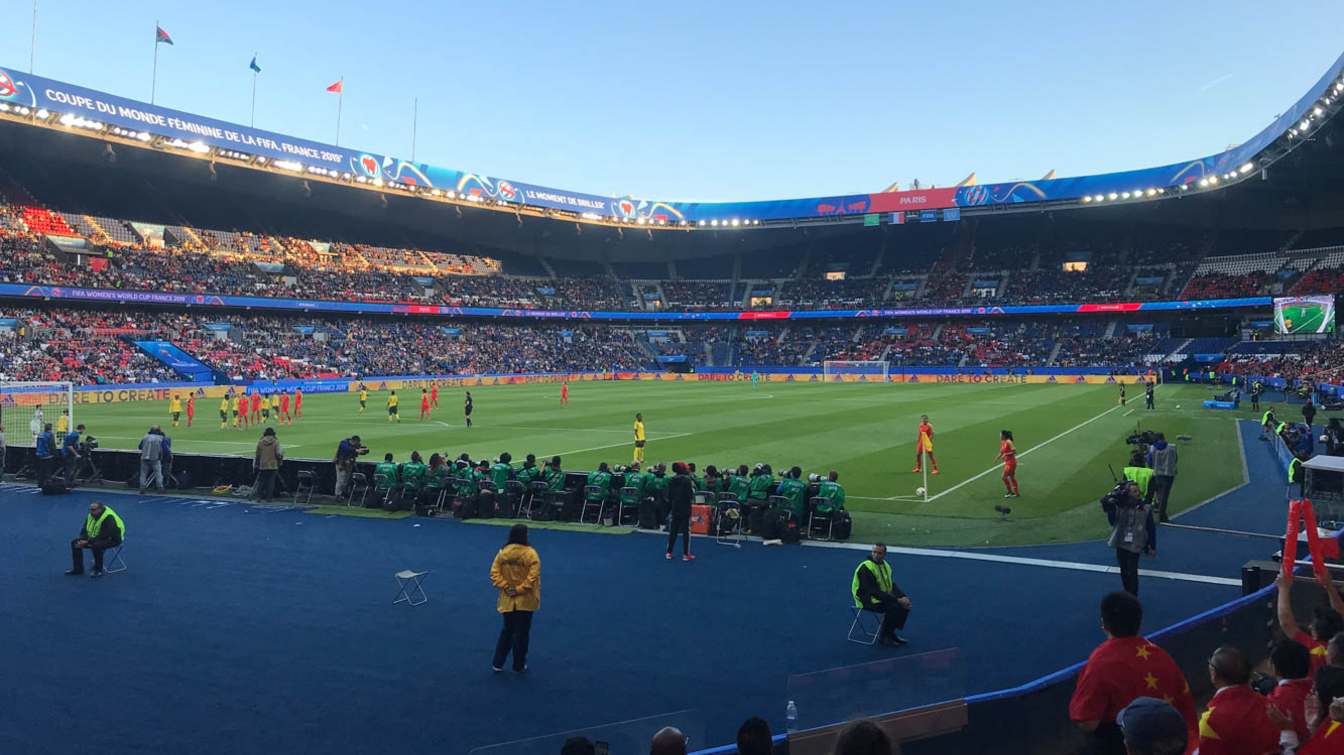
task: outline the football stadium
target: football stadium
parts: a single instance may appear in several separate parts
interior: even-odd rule
[[[0,534],[6,704],[0,716],[0,753],[312,752],[705,754],[1344,752],[1344,598],[1344,346],[1336,332],[1335,295],[1344,288],[1344,55],[1257,132],[1215,154],[1106,173],[849,194],[733,202],[669,201],[556,188],[266,130],[37,74],[0,60]]]

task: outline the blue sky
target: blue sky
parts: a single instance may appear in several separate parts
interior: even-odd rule
[[[1062,176],[1143,167],[1211,154],[1251,136],[1303,93],[1341,52],[1337,1],[1303,0],[1271,6],[1241,0],[1104,3],[1099,1],[782,3],[751,0],[658,4],[589,0],[582,3],[299,0],[230,2],[39,0],[35,71],[40,75],[148,101],[156,17],[176,42],[160,50],[158,104],[247,124],[251,81],[247,65],[254,51],[261,66],[256,126],[329,143],[335,138],[336,97],[323,88],[345,76],[342,144],[405,157],[410,154],[412,98],[420,97],[417,160],[529,182],[604,195],[697,200],[767,199],[881,190],[893,181],[949,185],[975,170],[981,182],[1039,177],[1053,168]],[[10,0],[0,34],[0,67],[28,68],[31,0]]]

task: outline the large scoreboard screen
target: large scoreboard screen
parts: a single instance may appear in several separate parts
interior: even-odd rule
[[[1274,318],[1277,332],[1281,334],[1327,334],[1335,332],[1335,303],[1333,295],[1317,295],[1294,297],[1275,297],[1274,302]]]

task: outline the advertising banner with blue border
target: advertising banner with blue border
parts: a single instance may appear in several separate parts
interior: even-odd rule
[[[502,308],[288,299],[207,294],[137,291],[0,283],[0,298],[29,298],[114,303],[135,303],[220,308],[240,307],[325,313],[422,315],[426,316],[564,320],[684,321],[758,321],[865,318],[878,319],[945,317],[980,317],[1238,309],[1271,306],[1272,297],[1247,297],[1227,299],[1121,303],[1024,305],[847,310],[708,312],[647,312],[508,309]]]

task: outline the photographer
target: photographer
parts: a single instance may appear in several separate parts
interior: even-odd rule
[[[159,492],[163,492],[165,487],[165,480],[163,470],[163,462],[171,455],[171,442],[158,425],[149,428],[146,434],[140,441],[138,446],[141,453],[140,462],[139,493],[143,494],[152,479]]]
[[[368,454],[370,450],[363,445],[360,436],[354,435],[339,443],[334,459],[336,474],[336,480],[333,495],[339,499],[348,485],[357,457]]]
[[[1156,528],[1150,506],[1143,500],[1138,483],[1128,479],[1118,483],[1099,501],[1113,529],[1107,545],[1115,549],[1122,580],[1123,589],[1136,597],[1138,596],[1138,566],[1141,553],[1156,557],[1157,549]]]
[[[74,486],[79,460],[81,456],[81,436],[85,429],[85,425],[79,424],[75,429],[65,434],[62,444],[61,452],[64,464],[64,475],[68,485]]]
[[[1167,510],[1169,498],[1177,471],[1177,449],[1166,441],[1164,434],[1157,433],[1149,451],[1148,460],[1153,473],[1152,486],[1154,490],[1154,505],[1159,522],[1168,522]]]
[[[1344,456],[1344,425],[1338,417],[1329,419],[1323,438],[1326,445],[1326,453],[1331,456]]]

